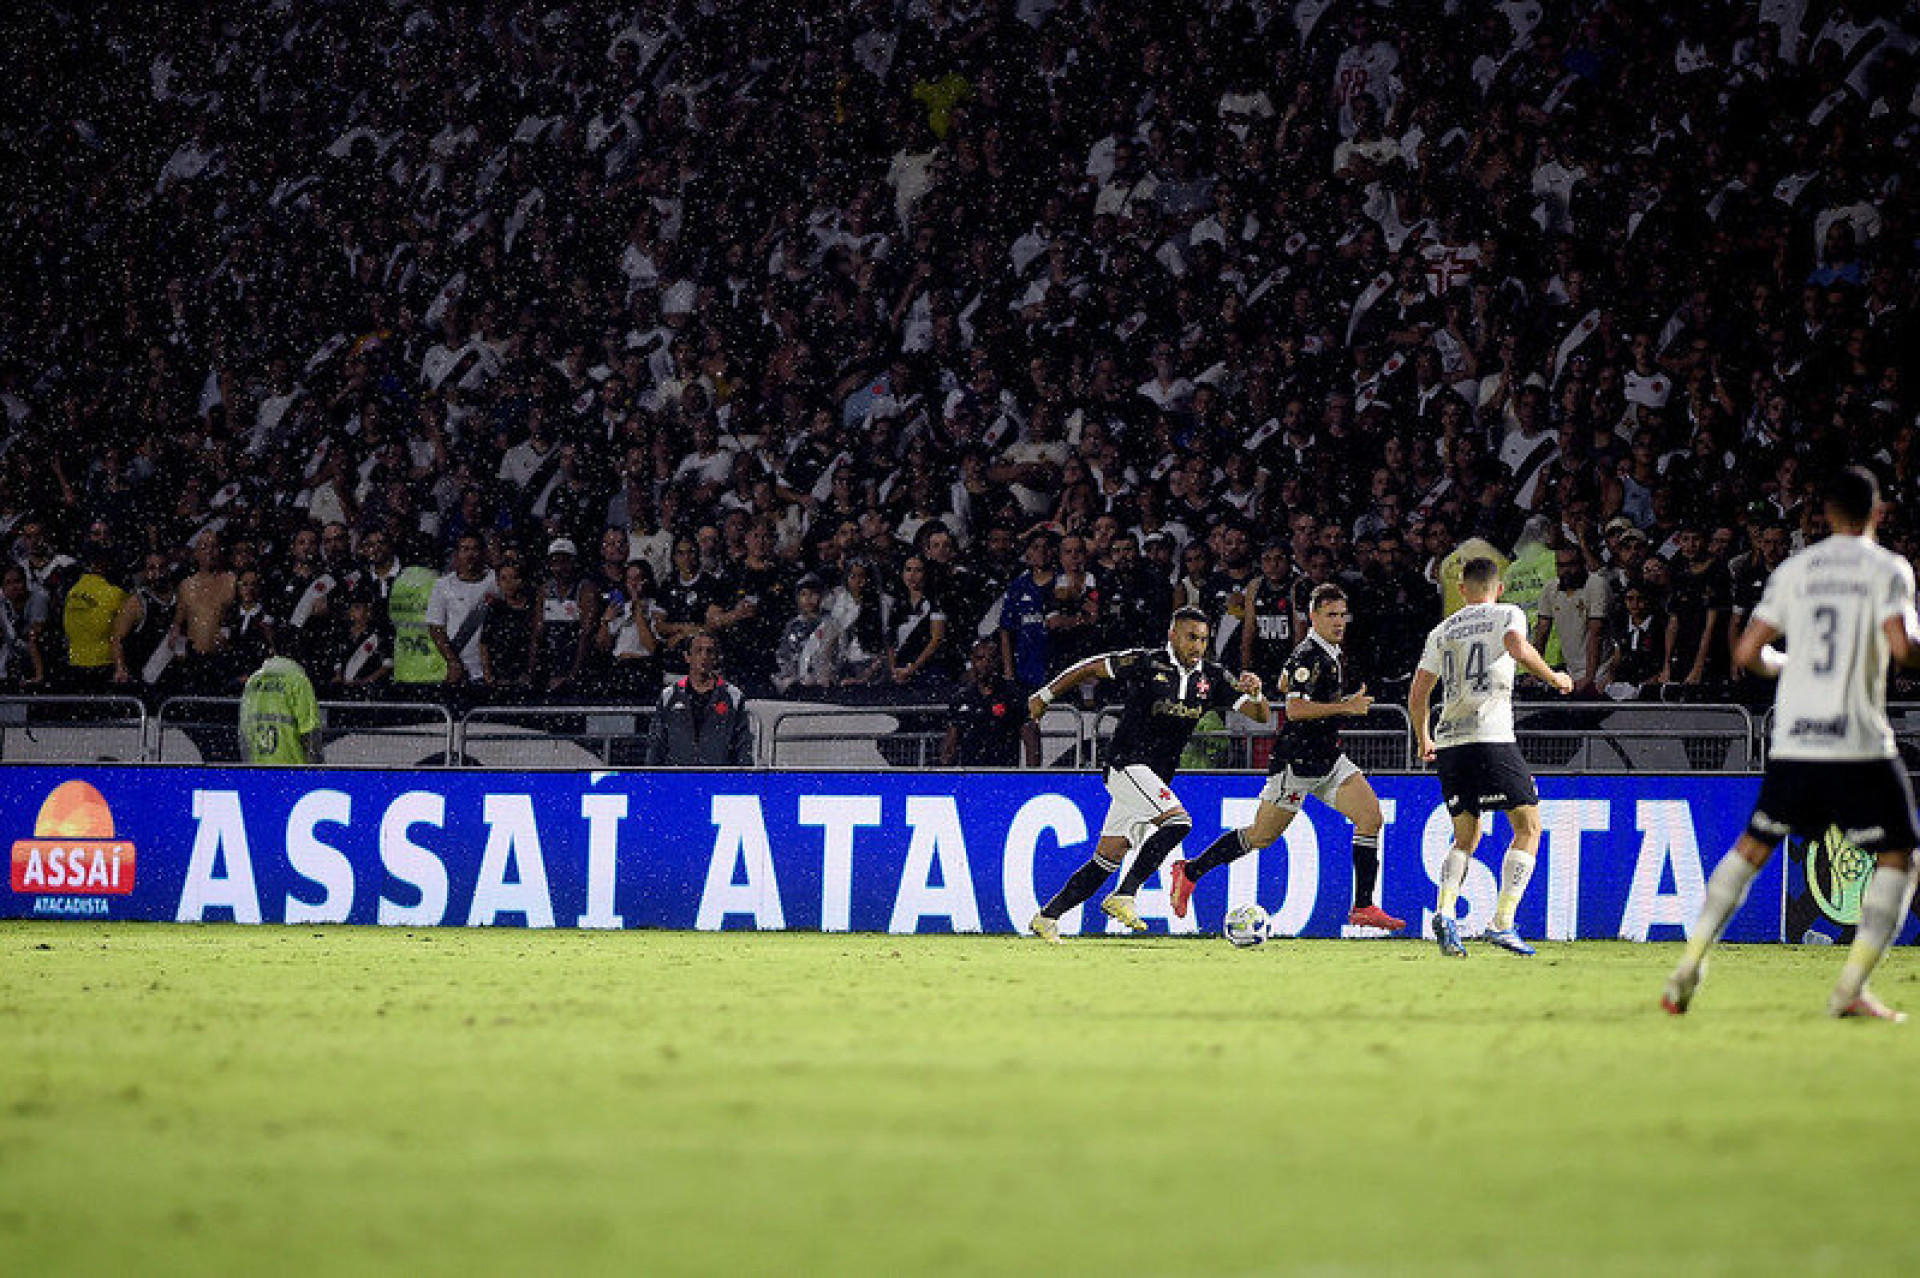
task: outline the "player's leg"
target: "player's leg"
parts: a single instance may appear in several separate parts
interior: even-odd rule
[[[1772,856],[1781,836],[1755,830],[1751,823],[1711,873],[1706,884],[1701,912],[1689,934],[1683,954],[1663,989],[1661,1004],[1670,1014],[1685,1014],[1705,972],[1707,956],[1746,897],[1754,877]]]
[[[1770,860],[1780,842],[1791,833],[1824,831],[1835,820],[1831,776],[1822,776],[1818,767],[1800,761],[1775,759],[1768,764],[1746,829],[1708,877],[1700,914],[1690,930],[1683,954],[1667,981],[1661,999],[1662,1008],[1675,1015],[1686,1013],[1706,970],[1706,958],[1745,899],[1754,877]]]
[[[1270,776],[1261,793],[1253,822],[1247,827],[1225,831],[1193,860],[1175,860],[1169,863],[1167,877],[1171,905],[1176,916],[1185,917],[1192,890],[1201,877],[1250,853],[1264,849],[1280,838],[1298,810],[1301,797],[1297,790],[1289,788],[1288,773]]]
[[[1192,829],[1192,820],[1182,807],[1177,806],[1154,819],[1152,831],[1143,840],[1140,850],[1115,891],[1102,902],[1102,910],[1135,931],[1146,931],[1146,923],[1138,917],[1133,902],[1139,889],[1163,863],[1169,854]]]
[[[1863,895],[1859,923],[1840,977],[1829,1001],[1829,1014],[1842,1017],[1860,1016],[1903,1021],[1906,1016],[1887,1007],[1867,988],[1867,981],[1884,957],[1899,927],[1903,924],[1920,878],[1920,858],[1910,851],[1879,853],[1876,868]]]
[[[1197,857],[1189,861],[1174,861],[1189,882],[1195,883],[1207,873],[1232,863],[1248,853],[1261,850],[1279,839],[1291,822],[1297,810],[1280,806],[1263,798],[1258,804],[1253,822],[1246,827],[1225,831]]]
[[[1029,925],[1029,930],[1048,941],[1059,943],[1058,920],[1072,909],[1088,900],[1121,865],[1130,842],[1125,833],[1107,834],[1104,829],[1092,856],[1072,873],[1066,882],[1042,908]]]
[[[1458,899],[1466,872],[1482,836],[1482,815],[1476,809],[1455,814],[1452,819],[1452,839],[1448,853],[1443,863],[1437,906],[1439,912],[1452,916],[1456,913]]]
[[[1867,1016],[1898,1020],[1905,1017],[1882,1004],[1867,987],[1867,981],[1884,957],[1909,912],[1920,877],[1920,858],[1913,850],[1920,837],[1915,823],[1913,794],[1904,768],[1897,760],[1886,760],[1882,766],[1857,769],[1859,784],[1849,787],[1848,805],[1856,809],[1851,821],[1841,822],[1843,832],[1863,849],[1876,855],[1876,869],[1863,894],[1859,924],[1828,1009],[1835,1016]]]
[[[1342,756],[1341,762],[1350,770],[1336,784],[1329,802],[1332,807],[1354,825],[1352,852],[1354,882],[1349,924],[1397,931],[1405,927],[1404,920],[1389,915],[1375,903],[1381,866],[1380,849],[1384,820],[1378,798],[1365,775]]]
[[[1072,909],[1090,899],[1123,862],[1138,830],[1158,815],[1163,807],[1156,795],[1166,793],[1165,806],[1174,806],[1170,793],[1147,768],[1110,768],[1105,777],[1110,803],[1092,856],[1077,869],[1028,925],[1030,931],[1048,941],[1059,943],[1058,920]]]
[[[1457,913],[1457,903],[1466,872],[1481,836],[1481,817],[1477,808],[1463,807],[1452,816],[1453,838],[1444,862],[1433,921],[1433,935],[1443,953],[1451,957],[1465,957],[1466,952],[1459,936]]]
[[[1534,870],[1541,833],[1541,824],[1537,802],[1510,807],[1507,812],[1512,831],[1512,839],[1502,861],[1499,889],[1493,919],[1481,939],[1516,954],[1531,957],[1536,951],[1520,937],[1514,925],[1516,912]]]

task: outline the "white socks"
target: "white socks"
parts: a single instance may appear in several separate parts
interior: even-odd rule
[[[1470,853],[1456,846],[1451,847],[1444,862],[1436,913],[1448,917],[1455,917],[1458,896],[1470,861]]]
[[[1719,940],[1732,916],[1743,902],[1758,868],[1743,856],[1730,852],[1721,859],[1708,879],[1701,913],[1688,940],[1682,965],[1697,968],[1708,950]]]
[[[1860,922],[1832,999],[1833,1010],[1841,1010],[1852,1004],[1859,996],[1905,918],[1920,875],[1920,866],[1912,865],[1904,872],[1883,866],[1876,867],[1862,898]]]
[[[1513,928],[1515,913],[1533,872],[1536,862],[1536,854],[1518,849],[1510,846],[1503,859],[1501,885],[1491,926],[1495,931],[1507,931]]]

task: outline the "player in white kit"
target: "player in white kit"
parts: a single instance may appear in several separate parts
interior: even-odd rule
[[[1481,835],[1481,813],[1505,809],[1514,835],[1503,860],[1495,916],[1481,940],[1525,957],[1536,951],[1516,933],[1514,916],[1533,870],[1541,833],[1537,790],[1515,739],[1511,695],[1517,667],[1525,668],[1564,695],[1573,688],[1570,676],[1552,670],[1528,640],[1526,614],[1518,607],[1497,602],[1502,586],[1496,561],[1476,557],[1464,565],[1460,589],[1466,605],[1431,630],[1410,689],[1408,706],[1421,758],[1434,762],[1455,835],[1444,865],[1432,931],[1444,955],[1466,957],[1455,912],[1461,885]],[[1437,685],[1444,699],[1438,725],[1429,728],[1429,698]]]
[[[1914,801],[1884,707],[1888,658],[1920,667],[1920,641],[1914,615],[1914,576],[1910,564],[1873,540],[1882,510],[1873,473],[1854,466],[1839,473],[1826,486],[1823,502],[1833,535],[1789,559],[1773,572],[1736,647],[1735,660],[1746,669],[1779,680],[1767,768],[1747,829],[1709,877],[1701,910],[1682,958],[1663,988],[1662,1005],[1671,1014],[1686,1012],[1705,973],[1707,952],[1717,942],[1756,874],[1787,834],[1819,835],[1835,824],[1854,845],[1876,856],[1877,867],[1864,893],[1856,935],[1828,1005],[1829,1015],[1904,1020],[1866,987],[1907,913],[1916,883]],[[1784,635],[1789,645],[1785,655],[1770,645]]]

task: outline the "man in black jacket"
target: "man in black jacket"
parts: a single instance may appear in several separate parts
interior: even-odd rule
[[[649,766],[753,766],[753,735],[743,693],[719,677],[719,642],[712,633],[703,630],[693,634],[688,647],[689,673],[664,689],[649,731],[646,762]]]

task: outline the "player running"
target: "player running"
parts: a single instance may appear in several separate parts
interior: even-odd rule
[[[1564,695],[1573,688],[1570,676],[1552,670],[1528,640],[1526,614],[1518,607],[1497,602],[1503,586],[1496,561],[1478,556],[1464,564],[1460,588],[1465,605],[1430,631],[1410,689],[1408,706],[1421,759],[1435,762],[1443,798],[1453,821],[1453,843],[1445,860],[1432,931],[1443,954],[1465,958],[1455,911],[1462,882],[1481,835],[1481,813],[1505,809],[1514,835],[1502,863],[1501,884],[1492,923],[1479,939],[1525,957],[1536,952],[1514,929],[1515,913],[1533,871],[1541,833],[1537,788],[1516,743],[1511,693],[1518,664]],[[1438,683],[1444,700],[1437,729],[1429,725],[1430,696]]]
[[[1089,899],[1122,864],[1130,847],[1138,843],[1139,852],[1117,889],[1100,903],[1102,911],[1136,932],[1148,928],[1134,908],[1134,895],[1193,826],[1190,817],[1168,786],[1198,720],[1209,710],[1231,708],[1261,723],[1270,716],[1258,676],[1247,672],[1236,679],[1218,663],[1205,659],[1211,626],[1204,612],[1188,606],[1174,612],[1165,648],[1127,650],[1094,656],[1073,665],[1041,688],[1029,700],[1029,716],[1038,721],[1052,701],[1091,680],[1114,679],[1121,685],[1122,711],[1110,744],[1105,780],[1111,803],[1093,854],[1029,923],[1029,930],[1049,943],[1060,943],[1058,920],[1068,911]]]
[[[1171,906],[1176,916],[1185,917],[1193,890],[1200,877],[1251,852],[1266,848],[1283,834],[1310,794],[1335,809],[1354,825],[1352,848],[1354,882],[1348,924],[1398,932],[1406,924],[1373,903],[1380,870],[1380,834],[1384,822],[1378,799],[1366,777],[1341,749],[1340,723],[1343,718],[1366,716],[1373,702],[1363,686],[1346,695],[1343,641],[1350,617],[1348,597],[1340,587],[1328,582],[1315,588],[1309,599],[1310,633],[1285,662],[1282,684],[1286,711],[1269,763],[1269,772],[1251,826],[1223,833],[1197,859],[1171,861],[1166,875]]]
[[[1856,934],[1828,1004],[1829,1016],[1905,1020],[1866,987],[1905,916],[1916,885],[1914,801],[1884,706],[1888,656],[1909,667],[1920,667],[1912,567],[1873,540],[1883,511],[1877,479],[1860,466],[1836,474],[1822,494],[1832,535],[1789,559],[1773,572],[1734,653],[1739,665],[1761,676],[1779,678],[1769,756],[1759,794],[1745,831],[1709,877],[1702,906],[1681,959],[1663,988],[1662,1006],[1673,1015],[1686,1013],[1705,973],[1707,955],[1744,899],[1752,879],[1788,833],[1817,836],[1836,824],[1848,840],[1876,857],[1877,867],[1865,890]],[[1783,635],[1789,643],[1786,655],[1769,645]]]

